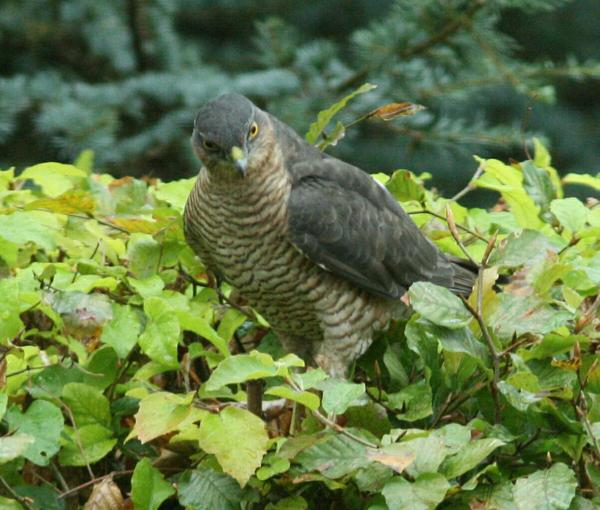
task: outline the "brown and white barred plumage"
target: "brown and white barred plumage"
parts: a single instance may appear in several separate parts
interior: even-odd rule
[[[186,205],[184,220],[187,240],[208,268],[234,286],[250,305],[267,319],[287,350],[298,354],[309,362],[315,362],[331,374],[344,376],[349,365],[367,349],[375,332],[385,327],[393,315],[403,307],[398,298],[409,283],[420,279],[433,281],[465,292],[472,280],[470,273],[450,262],[422,236],[410,219],[402,217],[397,227],[409,232],[412,246],[406,248],[417,260],[422,252],[426,252],[423,275],[406,261],[410,281],[401,276],[388,282],[367,278],[379,270],[361,246],[348,245],[347,260],[332,257],[331,250],[344,251],[344,230],[361,223],[361,218],[339,218],[339,222],[328,226],[327,221],[337,221],[340,210],[327,214],[334,206],[314,202],[314,195],[322,189],[327,192],[317,196],[317,202],[326,201],[346,191],[335,178],[336,172],[349,183],[348,193],[364,191],[383,201],[393,199],[367,175],[345,163],[321,154],[297,136],[293,131],[240,96],[228,94],[208,104],[198,115],[193,142],[196,151],[205,164]],[[249,165],[243,176],[224,153],[213,155],[201,147],[203,137],[209,137],[227,147],[244,143],[249,123],[243,121],[248,115],[260,124],[260,136],[251,149],[245,148]],[[378,233],[381,229],[377,222],[393,222],[399,211],[384,214],[371,204],[363,210],[373,216],[378,232],[366,232],[358,244],[375,243],[373,257],[384,259],[389,251],[383,244],[397,235],[392,232]],[[354,201],[347,212],[353,214],[358,195],[347,195]],[[399,236],[400,251],[404,250],[406,233]],[[357,232],[352,232],[351,242],[356,243]],[[231,131],[238,129],[239,133],[221,132],[229,127]],[[313,172],[318,167],[326,173]]]

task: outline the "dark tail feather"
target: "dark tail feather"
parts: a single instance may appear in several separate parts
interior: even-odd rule
[[[479,267],[468,260],[455,257],[448,257],[452,263],[453,275],[453,283],[451,290],[457,294],[467,296],[470,294],[474,286],[477,276]]]

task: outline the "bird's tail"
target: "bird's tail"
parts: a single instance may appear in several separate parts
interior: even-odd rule
[[[452,263],[453,277],[453,283],[450,289],[457,294],[467,296],[470,294],[474,286],[477,276],[479,268],[469,260],[461,259],[457,257],[448,257]]]

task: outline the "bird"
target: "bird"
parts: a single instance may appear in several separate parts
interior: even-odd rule
[[[461,261],[444,254],[424,235],[385,187],[359,168],[320,151],[297,134],[292,128],[257,106],[242,94],[226,93],[204,104],[196,114],[191,141],[193,150],[203,164],[185,206],[184,231],[186,240],[209,272],[228,283],[257,311],[266,319],[286,350],[303,358],[307,364],[320,367],[331,376],[344,379],[353,363],[371,344],[374,336],[407,308],[402,299],[412,283],[422,281],[435,283],[461,295],[468,295],[474,283],[475,273]]]

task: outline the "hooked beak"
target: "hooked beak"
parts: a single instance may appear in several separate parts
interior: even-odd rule
[[[247,169],[247,155],[244,150],[243,150],[237,146],[233,146],[230,153],[231,160],[233,161],[234,165],[243,177],[245,177]]]

